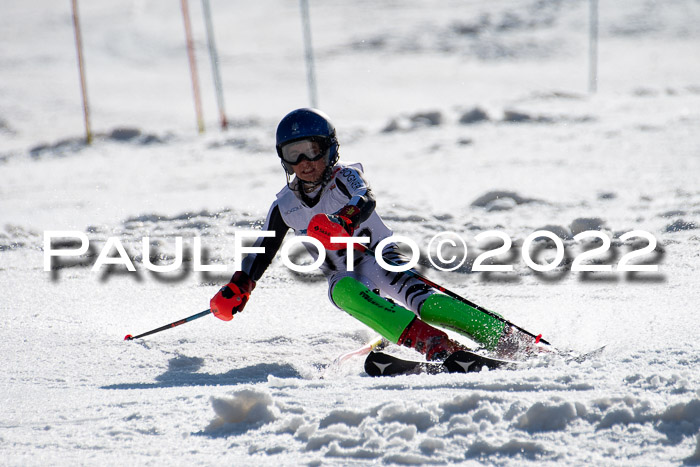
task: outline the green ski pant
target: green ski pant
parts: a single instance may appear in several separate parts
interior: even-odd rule
[[[362,283],[351,277],[344,277],[336,283],[331,293],[331,297],[336,305],[392,342],[397,343],[401,335],[416,316],[413,312],[381,297],[370,290]],[[436,293],[429,296],[421,306],[420,317],[426,323],[461,333],[490,349],[496,348],[505,327],[504,323],[457,300],[445,295]]]

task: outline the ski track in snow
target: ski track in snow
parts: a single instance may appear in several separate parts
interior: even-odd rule
[[[325,280],[319,273],[295,274],[276,260],[258,285],[245,311],[226,324],[210,316],[138,341],[122,339],[201,311],[231,273],[193,273],[193,237],[201,237],[206,264],[232,265],[234,232],[259,228],[284,176],[273,149],[274,127],[283,113],[307,103],[296,5],[216,5],[215,26],[233,127],[219,133],[212,118],[207,135],[195,137],[179,10],[166,2],[134,3],[117,9],[102,1],[81,5],[96,142],[87,147],[79,135],[81,121],[70,15],[67,6],[46,2],[31,11],[21,4],[6,7],[0,26],[13,39],[0,46],[0,285],[2,289],[0,449],[5,464],[284,465],[562,464],[653,465],[700,465],[700,348],[697,343],[700,200],[699,163],[700,71],[696,57],[700,11],[696,1],[678,0],[658,5],[627,1],[601,4],[600,83],[597,95],[584,94],[586,9],[574,1],[482,3],[399,4],[312,4],[321,104],[338,126],[343,161],[361,161],[378,199],[378,211],[396,233],[416,240],[422,251],[421,272],[563,348],[582,353],[606,344],[603,354],[581,363],[536,360],[519,370],[371,378],[363,374],[361,357],[334,368],[332,359],[373,339],[375,334],[328,303]],[[645,242],[620,241],[620,234],[639,229],[653,233],[659,245],[647,259],[660,265],[660,273],[571,273],[573,257],[596,244],[579,245],[572,236],[593,228],[613,239],[610,253],[598,259],[608,265]],[[536,273],[519,258],[523,239],[540,228],[558,233],[567,249],[564,263],[552,272]],[[60,259],[53,272],[42,271],[45,230],[76,230],[87,234],[92,246],[85,257]],[[430,238],[446,230],[464,237],[470,254],[464,265],[452,272],[437,272],[426,259]],[[474,257],[501,244],[474,241],[476,234],[499,229],[513,239],[513,249],[498,260],[515,267],[511,273],[471,273]],[[90,269],[108,237],[119,237],[139,272]],[[153,262],[167,264],[176,257],[175,236],[185,239],[184,266],[175,273],[150,273],[144,267],[142,239],[149,236]],[[206,116],[215,115],[203,31],[194,23]],[[541,260],[552,260],[553,250],[541,246]],[[408,359],[417,356],[406,349],[388,349]],[[193,3],[193,23],[202,14]]]

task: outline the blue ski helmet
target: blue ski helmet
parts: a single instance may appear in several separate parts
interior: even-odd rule
[[[296,141],[308,139],[318,143],[324,155],[326,166],[331,167],[337,163],[339,156],[339,147],[334,126],[327,115],[320,110],[309,108],[302,108],[293,111],[286,115],[278,125],[276,133],[276,147],[277,153],[286,172],[290,175],[294,173],[291,165],[284,160],[282,150],[283,146]]]

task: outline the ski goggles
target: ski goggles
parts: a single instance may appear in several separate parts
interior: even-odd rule
[[[285,144],[280,151],[282,160],[292,166],[299,164],[304,158],[312,162],[319,160],[327,154],[327,150],[323,150],[322,146],[319,142],[311,140],[302,140]]]

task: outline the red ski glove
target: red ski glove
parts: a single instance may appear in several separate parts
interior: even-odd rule
[[[332,243],[330,238],[337,237],[350,237],[354,231],[350,219],[338,215],[316,214],[311,220],[307,229],[307,235],[320,241],[327,250],[339,250],[347,247],[340,243]]]
[[[234,314],[243,310],[250,296],[250,292],[255,288],[256,284],[245,272],[239,271],[234,274],[230,283],[220,289],[210,302],[210,308],[212,312],[217,318],[227,321],[232,320]]]
[[[351,236],[358,221],[361,213],[360,209],[356,206],[350,205],[346,205],[341,209],[333,214],[343,219],[348,223],[351,230],[347,230]]]

